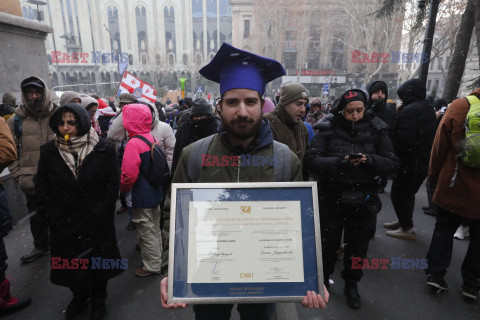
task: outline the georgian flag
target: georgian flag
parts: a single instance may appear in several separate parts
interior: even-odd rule
[[[117,94],[118,96],[123,93],[130,93],[134,95],[138,99],[142,99],[140,98],[146,99],[154,103],[156,102],[156,95],[157,93],[155,89],[148,83],[138,79],[128,72],[125,71]]]

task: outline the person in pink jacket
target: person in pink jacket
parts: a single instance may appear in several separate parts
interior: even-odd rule
[[[161,254],[162,250],[161,233],[159,228],[160,222],[160,205],[164,198],[162,187],[157,187],[153,186],[144,178],[151,160],[150,147],[147,143],[140,139],[132,138],[139,135],[147,139],[149,142],[153,143],[157,140],[151,135],[152,114],[149,108],[143,104],[131,104],[125,106],[123,110],[123,125],[131,138],[126,145],[123,158],[120,191],[125,193],[132,189],[132,203],[133,221],[136,225],[141,249],[143,266],[135,270],[135,274],[140,277],[144,277],[160,273],[161,267]]]

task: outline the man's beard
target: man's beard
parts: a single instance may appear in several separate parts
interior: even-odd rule
[[[34,99],[29,101],[29,105],[32,109],[36,110],[40,110],[41,109],[43,104],[42,103],[42,99]]]
[[[228,122],[224,119],[222,113],[221,115],[222,125],[228,134],[237,139],[247,139],[258,135],[261,125],[262,119],[261,115],[258,119],[256,119],[249,117],[239,117],[235,119]],[[240,128],[238,127],[238,123],[243,125],[246,127]]]

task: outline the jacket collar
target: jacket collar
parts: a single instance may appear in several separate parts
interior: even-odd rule
[[[261,149],[273,143],[273,134],[271,130],[270,125],[267,119],[263,118],[262,117],[262,121],[259,134],[255,138],[252,143],[247,150],[240,150],[232,145],[225,130],[221,124],[218,129],[222,142],[228,147],[238,152],[250,151],[257,150]]]

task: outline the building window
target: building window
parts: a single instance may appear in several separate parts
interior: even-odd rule
[[[119,25],[118,11],[117,7],[113,6],[109,6],[107,9],[107,13],[109,32],[110,40],[111,52],[121,52],[121,43]]]
[[[427,83],[427,91],[430,91],[431,85],[431,80],[428,80]]]
[[[229,1],[230,0],[219,0],[219,10],[220,28],[219,33],[220,31],[220,45],[224,42],[231,44],[232,38],[232,16],[231,7]]]
[[[345,32],[337,32],[334,36],[333,38],[331,52],[331,64],[332,68],[337,69],[342,69],[344,64],[344,50],[345,52],[344,46]]]
[[[209,52],[215,52],[218,50],[217,43],[217,37],[218,33],[217,28],[217,22],[218,18],[217,9],[217,0],[209,0],[206,2],[207,10],[207,47]]]
[[[203,0],[192,0],[192,12],[193,42],[193,46],[194,50],[203,51],[203,34],[204,36],[203,27]]]
[[[176,51],[176,47],[175,24],[175,11],[174,7],[170,5],[166,5],[164,8],[164,17],[165,39],[165,44],[167,53],[173,52],[174,54]]]
[[[249,38],[250,36],[250,20],[244,20],[244,38]]]
[[[138,50],[139,52],[143,52],[148,51],[147,30],[146,8],[140,5],[135,8],[136,18],[137,37],[138,43]],[[143,58],[141,63],[146,64],[144,63],[143,62]]]
[[[295,69],[297,68],[296,64],[297,58],[297,52],[284,52],[284,65],[286,69]]]
[[[316,30],[311,30],[310,33],[309,47],[307,55],[308,55],[308,68],[311,69],[319,69],[320,65],[320,30],[318,29]]]

